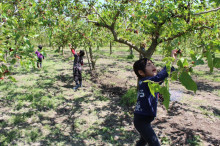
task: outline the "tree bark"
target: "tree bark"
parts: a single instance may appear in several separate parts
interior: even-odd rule
[[[91,71],[92,70],[91,65],[89,58],[87,49],[85,48],[86,55],[87,57],[90,70]]]
[[[130,46],[129,45],[130,55],[133,55],[133,48]]]
[[[95,62],[93,56],[91,44],[89,47],[90,59],[92,66],[92,70],[95,70]]]
[[[110,40],[110,56],[112,53],[112,42]]]
[[[157,40],[158,40],[157,36],[156,38],[152,39],[152,41],[151,45],[146,52],[146,53],[143,54],[144,56],[145,57],[149,59],[150,59],[155,51],[158,44]]]

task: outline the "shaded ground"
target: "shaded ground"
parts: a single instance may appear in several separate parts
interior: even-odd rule
[[[44,67],[40,70],[34,70],[30,73],[20,70],[16,70],[14,76],[18,81],[18,83],[2,83],[0,93],[0,145],[14,144],[23,145],[74,145],[78,146],[91,145],[135,145],[135,142],[138,138],[138,134],[134,128],[132,121],[133,117],[133,107],[123,106],[120,102],[121,98],[126,92],[130,88],[136,85],[136,77],[132,70],[133,61],[126,60],[125,52],[121,52],[115,53],[123,57],[114,58],[102,53],[97,61],[96,72],[90,73],[86,58],[83,73],[83,87],[79,90],[75,92],[72,90],[73,86],[72,71],[72,62],[70,54],[66,52],[64,59],[51,53],[44,62]],[[186,90],[177,82],[173,82],[170,86],[171,90],[181,91],[182,96],[180,101],[175,101],[171,102],[169,111],[166,111],[161,104],[158,108],[158,115],[154,122],[152,123],[162,145],[220,145],[220,99],[219,94],[220,82],[218,82],[194,75],[193,77],[198,86],[198,90],[196,94]],[[214,74],[210,75],[219,78],[219,70],[215,70]],[[155,60],[160,63],[161,56],[154,55]],[[197,69],[207,71],[207,66],[201,66]]]

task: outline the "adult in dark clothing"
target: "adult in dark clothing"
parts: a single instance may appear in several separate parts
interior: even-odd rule
[[[76,90],[80,87],[82,87],[82,74],[83,58],[84,54],[85,54],[83,50],[81,50],[77,53],[75,52],[75,48],[74,50],[69,44],[72,53],[74,56],[73,71],[73,75],[76,86],[72,89]]]

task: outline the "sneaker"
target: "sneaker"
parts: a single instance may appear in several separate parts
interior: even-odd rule
[[[73,87],[73,90],[77,90],[80,86],[81,85],[75,85],[77,86]]]

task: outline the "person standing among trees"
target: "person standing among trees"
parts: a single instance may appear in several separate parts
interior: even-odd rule
[[[42,67],[42,59],[44,59],[44,55],[42,55],[38,50],[34,53],[36,54],[38,59],[37,62],[37,67],[40,68]],[[38,46],[39,50],[42,50],[42,45],[40,45]]]
[[[76,86],[72,89],[76,90],[80,87],[82,87],[82,74],[83,58],[84,54],[85,54],[83,50],[81,50],[77,53],[76,54],[75,49],[72,48],[70,44],[69,45],[69,46],[73,55],[74,55],[73,70],[73,75]]]
[[[151,60],[146,58],[142,58],[135,62],[133,66],[133,69],[135,73],[139,79],[138,98],[137,101],[134,111],[134,125],[137,130],[141,136],[139,141],[137,141],[136,146],[143,146],[147,144],[150,146],[160,146],[160,144],[156,135],[152,127],[151,128],[151,123],[154,119],[156,117],[157,109],[157,104],[159,96],[159,93],[155,93],[155,98],[151,93],[149,89],[148,84],[148,83],[142,81],[149,80],[161,83],[164,79],[168,77],[167,71],[165,66],[158,74],[156,68],[154,64]],[[171,56],[175,58],[176,59],[177,54],[177,50],[173,50],[171,54]],[[174,67],[172,67],[170,71],[175,71]]]

